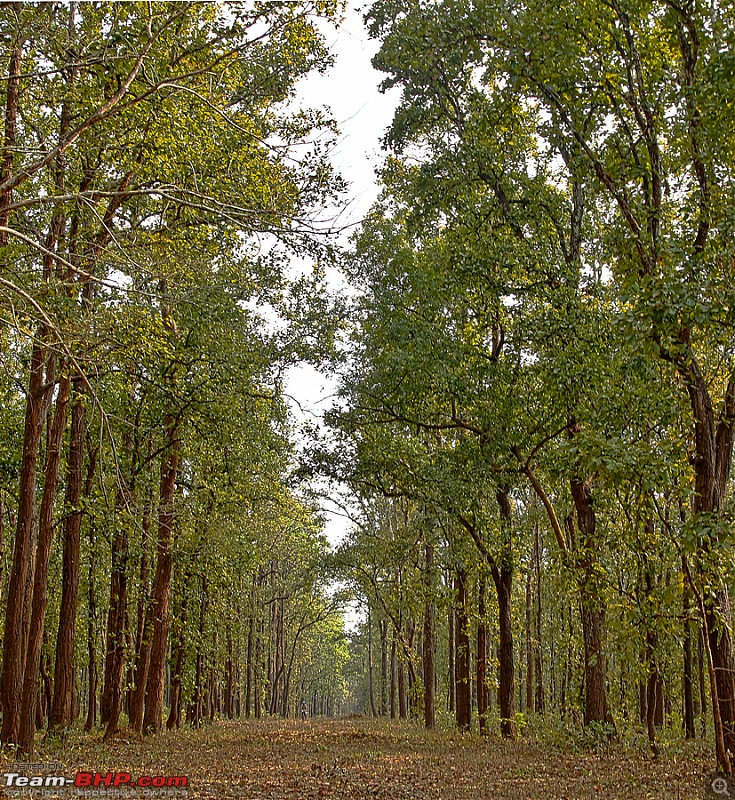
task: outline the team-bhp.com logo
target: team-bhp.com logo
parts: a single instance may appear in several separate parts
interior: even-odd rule
[[[188,776],[142,776],[135,778],[128,772],[78,772],[73,778],[59,775],[27,775],[17,772],[5,772],[3,786],[9,789],[57,789],[65,787],[73,787],[77,789],[141,788],[152,789],[182,789],[188,786]]]

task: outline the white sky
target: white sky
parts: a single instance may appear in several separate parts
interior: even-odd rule
[[[330,26],[322,26],[326,42],[335,57],[335,65],[326,74],[310,76],[299,85],[299,102],[308,107],[328,107],[338,124],[340,136],[332,157],[332,164],[349,184],[348,200],[349,204],[340,221],[343,226],[358,223],[370,208],[379,193],[375,181],[375,169],[381,163],[380,140],[391,121],[400,93],[381,94],[377,89],[384,75],[373,69],[370,62],[380,43],[368,39],[359,9],[361,4],[349,3],[344,22],[336,31]],[[297,420],[318,417],[331,405],[334,386],[309,365],[289,370],[285,390],[299,402],[292,405]],[[332,542],[337,541],[348,526],[345,518],[324,508],[327,513],[326,533]]]

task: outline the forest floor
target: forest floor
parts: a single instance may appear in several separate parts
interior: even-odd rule
[[[695,800],[715,796],[703,789],[712,765],[712,753],[701,742],[655,757],[614,744],[597,750],[538,741],[528,736],[513,742],[448,732],[425,733],[419,726],[356,717],[337,720],[233,722],[218,722],[196,730],[188,729],[145,738],[125,734],[109,745],[96,737],[71,734],[64,744],[41,744],[33,767],[4,762],[2,772],[14,771],[25,776],[52,774],[70,776],[70,784],[80,770],[95,773],[130,773],[132,783],[140,776],[187,777],[187,789],[79,788],[69,785],[61,789],[0,788],[1,798],[97,798],[101,800],[151,798],[274,800],[573,800],[596,798],[624,800]],[[721,796],[735,798],[726,788]]]

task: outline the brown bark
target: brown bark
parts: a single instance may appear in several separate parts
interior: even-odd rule
[[[467,594],[467,573],[465,569],[458,568],[455,575],[456,631],[455,656],[456,664],[456,723],[458,728],[462,730],[469,730],[471,725],[471,695],[469,621]]]
[[[581,593],[581,616],[584,644],[585,705],[584,724],[612,722],[607,703],[605,641],[604,629],[606,614],[605,602],[597,578],[597,560],[596,555],[598,548],[596,523],[590,481],[574,478],[569,482],[576,512],[578,529],[580,534],[578,559],[579,569],[578,579]]]
[[[533,553],[526,574],[525,599],[525,653],[526,669],[525,702],[526,708],[530,711],[533,706],[533,640],[532,625],[533,619],[532,594]]]
[[[169,631],[169,610],[172,562],[171,551],[174,514],[175,482],[178,465],[179,439],[176,417],[169,413],[165,421],[168,449],[162,461],[159,502],[159,517],[156,572],[152,589],[153,625],[150,664],[147,679],[143,728],[144,732],[159,731],[162,726],[165,663]]]
[[[489,702],[489,692],[487,682],[487,659],[488,641],[486,619],[486,589],[485,580],[481,579],[479,584],[478,603],[477,644],[476,669],[477,699],[477,708],[481,736],[489,733],[487,722],[487,714]]]
[[[452,605],[448,610],[448,711],[451,713],[455,711],[456,688],[455,641],[456,637],[455,632],[455,613]]]
[[[68,457],[65,502],[67,512],[64,522],[63,572],[62,593],[59,625],[57,635],[53,702],[49,718],[49,729],[70,727],[73,716],[72,702],[74,687],[74,650],[80,569],[82,512],[80,506],[83,480],[84,440],[86,425],[86,412],[82,379],[77,376],[73,379],[74,395]]]
[[[54,510],[60,470],[62,441],[65,429],[70,388],[70,380],[64,376],[59,384],[53,421],[48,439],[44,475],[44,488],[40,511],[38,541],[34,574],[33,596],[21,702],[18,747],[20,753],[32,754],[36,727],[36,708],[42,643],[44,639],[45,623],[48,600],[48,568],[54,529]]]
[[[20,712],[30,618],[26,612],[29,591],[32,586],[32,554],[35,535],[35,507],[37,462],[44,420],[53,385],[51,360],[47,377],[45,368],[46,352],[37,339],[32,347],[30,378],[27,395],[15,536],[12,567],[9,578],[3,642],[2,675],[0,679],[0,696],[4,712],[1,736],[3,746],[17,744],[20,725]]]
[[[369,602],[368,604],[367,627],[368,643],[367,641],[368,651],[368,673],[369,695],[369,701],[371,713],[373,717],[377,716],[374,693],[373,668],[372,628],[372,617]]]
[[[581,616],[584,644],[585,704],[584,709],[584,724],[588,725],[592,722],[608,722],[608,713],[605,677],[606,672],[604,650],[604,626],[606,614],[605,610],[589,603],[594,602],[594,598],[582,601]]]
[[[692,633],[691,615],[692,611],[692,603],[691,590],[684,578],[682,597],[684,634],[683,649],[683,707],[685,736],[687,740],[696,738],[693,680]]]
[[[504,738],[514,738],[516,734],[514,676],[513,663],[512,606],[512,568],[505,568],[500,569],[496,567],[491,571],[496,590],[499,608],[499,671],[498,702],[501,719],[501,733]]]
[[[536,577],[535,598],[534,643],[534,662],[535,696],[534,709],[536,713],[543,713],[545,706],[543,675],[542,650],[542,594],[541,571],[541,551],[539,539],[539,528],[536,522],[534,534],[535,572]]]
[[[397,683],[398,701],[399,719],[403,720],[407,719],[408,713],[406,686],[406,672],[404,662],[402,658],[399,658],[397,664]]]
[[[387,696],[388,690],[388,624],[387,620],[380,620],[379,624],[381,644],[381,679],[380,710],[381,716],[386,716],[388,712],[388,700]]]
[[[497,594],[499,618],[499,668],[498,701],[501,719],[501,733],[504,738],[514,738],[516,734],[514,670],[514,649],[512,627],[512,589],[513,571],[511,546],[512,540],[511,534],[512,514],[510,499],[507,489],[500,487],[495,494],[498,503],[503,534],[503,542],[504,550],[501,563],[491,562],[491,573]]]
[[[707,669],[704,648],[704,636],[703,625],[700,625],[698,629],[697,641],[698,647],[698,683],[702,738],[706,738],[707,730],[706,720],[707,702],[706,684],[705,673]]]
[[[180,617],[180,628],[175,650],[176,654],[171,679],[171,688],[170,711],[167,723],[167,730],[179,727],[181,722],[182,680],[185,651],[185,634],[187,621],[188,599],[188,587],[192,573],[187,569],[183,583],[183,592]],[[230,657],[228,676],[228,717],[232,718],[229,709],[231,705],[232,690],[231,681],[232,657]],[[231,649],[231,637],[228,630],[228,639]]]
[[[107,623],[107,638],[103,690],[101,700],[101,712],[102,722],[107,724],[105,735],[106,741],[117,733],[123,702],[123,683],[128,612],[127,589],[129,550],[129,527],[125,518],[128,498],[134,495],[138,456],[133,435],[126,435],[124,445],[130,459],[130,475],[125,486],[125,477],[119,473],[116,503],[116,521],[111,550],[110,596]]]
[[[88,678],[88,703],[87,718],[85,722],[85,731],[91,731],[97,720],[97,687],[98,681],[96,647],[96,630],[97,618],[96,595],[96,582],[95,577],[97,568],[95,555],[96,545],[96,532],[94,520],[91,520],[89,532],[88,593],[87,622]],[[99,453],[99,446],[90,446],[88,441],[87,446],[88,456],[84,492],[84,497],[89,498],[92,493],[94,477],[96,473],[97,461]]]
[[[111,551],[110,596],[107,623],[107,640],[103,688],[100,707],[102,723],[108,723],[108,737],[117,732],[118,720],[121,709],[122,689],[122,680],[124,668],[125,624],[127,613],[127,576],[129,545],[128,526],[123,518],[125,511],[125,499],[120,488],[116,503],[116,522]],[[122,480],[122,476],[118,476],[118,480]]]
[[[694,420],[695,455],[693,459],[695,486],[692,507],[694,518],[720,514],[727,489],[731,467],[735,432],[735,372],[730,377],[724,395],[720,413],[716,418],[707,383],[696,358],[692,357],[675,362],[687,389]],[[715,582],[703,598],[705,621],[717,690],[719,719],[723,727],[724,752],[735,752],[735,661],[731,628],[731,605],[727,583],[722,582],[718,587]],[[715,533],[712,539],[700,543],[704,558],[712,547],[717,545]],[[730,771],[729,759],[718,756],[718,764],[726,773]],[[686,330],[683,337],[688,341]]]
[[[202,584],[201,602],[199,606],[199,642],[197,646],[196,671],[194,683],[194,693],[193,710],[191,722],[195,726],[200,725],[204,716],[204,653],[202,649],[204,640],[204,628],[209,600],[207,578],[203,574]],[[260,719],[262,711],[261,706],[261,696],[260,683],[263,633],[262,619],[258,626],[257,639],[255,647],[255,718]]]
[[[394,631],[391,640],[391,655],[390,660],[391,668],[390,691],[390,719],[396,719],[396,675],[397,671],[396,658],[396,635]]]
[[[428,541],[425,545],[425,611],[423,627],[423,657],[422,661],[423,669],[424,697],[424,721],[426,729],[433,729],[435,725],[435,702],[434,627],[433,573],[434,549]]]
[[[718,696],[718,683],[715,665],[710,644],[710,633],[707,629],[707,612],[706,603],[703,593],[699,591],[691,573],[685,553],[682,558],[682,566],[690,586],[698,604],[704,627],[702,642],[703,649],[707,657],[707,664],[710,683],[710,692],[712,699],[712,708],[717,760],[719,768],[726,774],[731,774],[732,769],[730,756],[732,752],[726,747],[725,728],[720,711],[720,704]]]
[[[228,626],[227,633],[227,646],[228,656],[225,667],[224,712],[230,720],[233,718],[234,671],[233,652],[233,643],[231,630]],[[288,710],[288,680],[286,680],[283,693],[282,702],[282,710],[281,715],[286,718]],[[172,682],[172,697],[173,695],[173,680]],[[172,714],[173,712],[173,700],[172,702]]]
[[[145,580],[141,579],[141,589],[143,596],[139,609],[139,625],[137,638],[136,657],[133,688],[130,695],[129,708],[129,717],[130,727],[138,733],[142,732],[146,688],[149,669],[153,627],[152,608],[152,602],[147,596],[147,558],[144,550],[141,562],[141,575],[146,574]],[[144,549],[146,542],[146,518],[144,513],[143,537]]]
[[[735,754],[735,660],[733,656],[733,647],[729,624],[723,625],[721,619],[731,620],[731,610],[729,592],[725,584],[706,601],[706,624],[715,677],[717,684],[717,695],[720,715],[722,722],[725,748]]]
[[[247,654],[246,657],[246,681],[245,704],[245,716],[249,719],[251,714],[253,681],[254,634],[255,620],[255,609],[256,607],[254,598],[256,577],[253,573],[252,579],[253,581],[253,596],[251,600],[251,611],[248,623]]]
[[[90,732],[96,723],[97,719],[97,686],[98,682],[96,645],[95,641],[97,612],[96,605],[96,583],[95,579],[96,565],[94,554],[96,536],[93,527],[90,533],[90,554],[88,574],[87,644],[88,658],[88,701],[87,718],[85,724],[85,731]]]
[[[5,559],[4,555],[5,531],[6,514],[7,512],[4,500],[0,493],[0,597],[2,597],[2,592],[4,572],[4,563]]]

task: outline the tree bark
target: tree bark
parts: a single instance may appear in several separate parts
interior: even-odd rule
[[[515,705],[515,695],[513,661],[512,606],[512,568],[499,568],[492,569],[492,574],[497,594],[499,607],[499,673],[498,702],[501,719],[501,733],[504,738],[514,738],[516,734]]]
[[[463,568],[458,568],[455,575],[456,631],[455,656],[456,662],[456,725],[461,730],[469,730],[471,726],[471,689],[470,666],[469,621],[467,595],[467,571]]]
[[[388,691],[389,687],[388,674],[388,666],[389,662],[388,649],[388,621],[381,619],[379,625],[381,644],[381,681],[380,704],[380,711],[382,717],[388,715]]]
[[[425,611],[423,627],[423,671],[424,693],[424,721],[426,729],[433,729],[435,725],[435,676],[434,653],[435,644],[434,627],[433,573],[434,553],[434,546],[427,542],[425,546]]]
[[[489,733],[487,722],[487,717],[489,694],[487,682],[487,660],[488,642],[486,618],[486,587],[484,578],[481,578],[479,583],[478,600],[477,645],[476,672],[477,694],[477,709],[481,736]]]
[[[367,625],[368,647],[368,673],[369,695],[369,699],[371,714],[374,718],[377,716],[374,693],[373,668],[372,626],[372,618],[370,604],[368,603]]]
[[[162,460],[159,502],[159,520],[157,554],[157,566],[152,590],[153,624],[150,663],[147,680],[143,732],[156,732],[161,730],[163,705],[165,663],[169,631],[169,610],[172,562],[171,549],[174,514],[175,482],[178,465],[179,439],[176,417],[169,413],[165,420],[168,448]]]
[[[57,634],[54,686],[54,699],[49,719],[49,730],[69,727],[73,719],[74,665],[74,648],[76,633],[76,622],[80,569],[82,512],[80,505],[83,478],[84,440],[86,425],[86,410],[82,380],[77,376],[73,380],[74,392],[67,472],[66,501],[67,513],[64,524],[63,579],[59,626]]]
[[[90,532],[90,554],[88,574],[87,645],[88,655],[88,711],[85,726],[85,731],[90,732],[96,723],[97,715],[97,683],[98,683],[95,640],[96,632],[96,619],[97,615],[96,604],[95,572],[96,566],[94,553],[96,538],[93,526]]]
[[[448,612],[448,710],[451,715],[455,710],[456,688],[456,670],[455,647],[455,614],[453,605],[450,605]]]
[[[499,669],[498,702],[501,719],[501,733],[504,738],[514,738],[516,734],[514,670],[514,650],[512,626],[512,588],[513,572],[511,527],[512,523],[512,510],[508,491],[501,486],[496,493],[496,499],[498,503],[503,534],[503,544],[502,561],[491,563],[491,572],[497,595],[499,616]]]
[[[692,605],[691,589],[684,576],[682,597],[684,634],[683,641],[683,707],[685,736],[687,740],[696,738],[693,683],[692,633],[691,619]]]
[[[396,719],[396,680],[397,676],[396,653],[396,635],[394,630],[391,640],[391,656],[390,660],[391,668],[390,693],[390,719]]]
[[[720,514],[727,490],[732,461],[735,432],[735,373],[731,374],[724,395],[720,413],[716,419],[708,386],[697,359],[693,356],[677,362],[677,367],[686,387],[694,419],[694,435],[695,455],[693,462],[695,481],[692,509],[694,517],[701,518]],[[727,583],[721,581],[719,587],[715,581],[703,599],[707,634],[717,687],[719,718],[723,728],[724,752],[735,753],[735,658],[733,652],[731,603]],[[716,534],[711,534],[712,540],[700,543],[705,560],[710,549],[717,545]],[[729,759],[717,757],[720,768],[729,773],[731,768]]]
[[[535,696],[534,709],[536,713],[543,713],[545,708],[544,686],[543,681],[542,636],[542,594],[541,571],[541,552],[538,521],[534,529],[534,554],[536,583],[535,592],[534,646],[534,664]]]
[[[107,653],[105,663],[105,680],[102,701],[102,720],[107,722],[105,737],[106,741],[118,732],[119,717],[122,710],[125,641],[127,610],[128,527],[124,522],[116,527],[112,545],[112,565],[110,585],[110,601],[107,628]]]
[[[608,708],[606,680],[605,633],[606,606],[597,575],[597,552],[598,548],[596,522],[590,485],[590,481],[573,478],[569,483],[575,507],[580,535],[579,548],[579,579],[581,596],[581,616],[584,644],[585,703],[584,724],[588,725],[592,722],[608,723],[612,721]]]
[[[28,646],[25,663],[18,745],[19,753],[32,754],[36,725],[36,704],[38,696],[38,681],[48,599],[48,568],[54,529],[54,510],[60,470],[62,442],[66,424],[70,385],[70,380],[64,376],[59,384],[53,421],[48,439],[44,475],[44,488],[40,512],[38,540],[33,588],[33,596],[29,631]]]
[[[533,552],[529,563],[526,575],[525,600],[525,639],[526,683],[525,702],[526,708],[530,711],[533,707],[533,634],[532,630],[533,618],[532,593],[532,579],[534,555]]]
[[[4,714],[0,736],[4,747],[18,743],[20,725],[20,714],[30,618],[26,613],[32,581],[32,556],[35,533],[35,508],[37,463],[44,421],[53,386],[53,357],[50,357],[48,373],[46,369],[46,352],[37,339],[32,346],[30,378],[27,395],[17,514],[12,566],[9,578],[3,642],[2,674],[0,678],[0,697]]]
[[[171,677],[170,704],[170,711],[167,723],[167,730],[180,727],[181,719],[182,687],[182,681],[185,651],[188,602],[188,588],[191,577],[191,573],[188,568],[183,581],[180,620],[180,629],[177,639],[175,661]],[[228,685],[228,709],[231,707],[232,688],[231,681]],[[227,680],[231,680],[231,669],[232,657],[230,652],[230,669]],[[229,640],[231,651],[231,636]],[[229,711],[227,716],[231,718]]]
[[[143,509],[141,544],[141,554],[139,574],[140,597],[138,601],[134,664],[131,670],[133,676],[132,687],[129,691],[128,712],[130,727],[140,734],[142,730],[145,695],[150,658],[150,651],[152,628],[149,581],[149,561],[148,556],[152,507],[152,491],[148,491]],[[148,451],[149,460],[151,445],[149,439]]]
[[[118,475],[118,488],[115,506],[115,524],[111,552],[110,595],[107,622],[107,641],[103,689],[101,700],[101,721],[107,724],[106,739],[118,732],[118,722],[122,707],[122,702],[127,612],[127,586],[129,551],[129,525],[127,520],[129,499],[134,495],[137,458],[134,437],[127,433],[124,438],[124,449],[130,460],[129,475],[124,475],[122,469]]]

